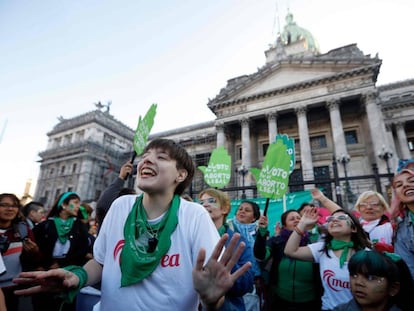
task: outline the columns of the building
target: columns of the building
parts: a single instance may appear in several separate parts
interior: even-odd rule
[[[226,147],[226,143],[225,128],[224,123],[220,122],[219,124],[218,122],[214,125],[216,126],[217,136],[217,147]]]
[[[388,137],[385,133],[385,124],[384,124],[378,98],[378,93],[374,91],[368,92],[364,95],[367,117],[368,123],[369,125],[374,154],[377,158],[375,162],[378,164],[379,171],[382,173],[386,173],[386,164],[382,160],[378,158],[378,155],[381,151],[384,146],[388,148],[390,147],[387,139]]]
[[[397,147],[396,147],[394,138],[393,133],[392,124],[387,124],[385,125],[386,131],[387,140],[389,143],[389,151],[393,152],[392,153],[392,156],[390,160],[389,158],[389,165],[391,172],[394,172],[396,170],[398,163]]]
[[[277,112],[272,112],[268,114],[267,115],[268,124],[269,140],[269,144],[273,143],[275,141],[277,133]]]
[[[339,104],[339,99],[333,99],[328,101],[326,105],[329,110],[330,116],[331,127],[332,131],[334,147],[335,155],[336,157],[340,157],[342,155],[348,155],[346,144],[344,132],[340,113]]]
[[[312,158],[310,145],[310,141],[308,127],[306,112],[306,107],[300,107],[295,110],[297,115],[298,125],[300,144],[301,164],[303,177],[304,180],[312,180],[314,179]],[[312,185],[308,185],[304,187],[307,188],[313,187]]]
[[[401,155],[401,159],[410,159],[411,157],[410,151],[408,147],[408,143],[407,138],[405,131],[404,124],[403,122],[399,122],[397,123],[396,124],[396,130],[399,144]]]
[[[250,169],[252,165],[251,160],[250,152],[251,148],[250,137],[250,131],[249,124],[250,122],[248,118],[244,118],[240,121],[241,125],[241,131],[242,153],[242,165],[243,165],[245,169]],[[244,180],[244,185],[247,186],[251,185],[250,173],[245,173],[242,177]]]

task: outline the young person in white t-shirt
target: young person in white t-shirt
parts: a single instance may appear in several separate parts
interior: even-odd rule
[[[285,247],[285,254],[290,257],[296,259],[312,261],[320,264],[320,275],[324,291],[322,298],[322,310],[331,310],[336,306],[352,299],[350,288],[349,274],[347,264],[352,255],[357,251],[363,249],[370,248],[371,244],[357,218],[352,214],[341,209],[334,212],[327,219],[328,226],[325,240],[304,246],[300,246],[300,240],[305,233],[305,228],[311,225],[315,225],[319,216],[316,208],[311,208],[303,214],[293,233],[291,234]]]
[[[83,267],[74,266],[42,272],[23,272],[15,282],[22,284],[38,284],[28,289],[15,292],[24,295],[45,291],[61,292],[70,288],[77,289],[70,292],[68,296],[75,295],[82,286],[102,282],[100,311],[123,310],[197,310],[200,301],[207,310],[217,310],[224,301],[224,296],[238,278],[250,268],[251,264],[247,263],[233,273],[230,272],[244,249],[244,243],[238,244],[239,234],[233,237],[223,253],[222,249],[229,235],[224,235],[221,239],[207,212],[201,205],[181,199],[180,196],[190,183],[195,169],[192,159],[183,147],[168,139],[155,139],[147,145],[137,166],[137,186],[143,191],[143,195],[125,195],[115,200],[106,216],[94,246],[94,258]],[[206,261],[207,255],[211,258]]]

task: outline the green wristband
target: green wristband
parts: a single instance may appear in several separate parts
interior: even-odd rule
[[[259,227],[259,230],[258,228],[259,233],[262,237],[266,237],[268,233],[267,227],[263,228],[264,227]]]
[[[77,287],[69,289],[66,291],[57,295],[61,298],[62,298],[65,303],[72,303],[77,295],[80,291],[86,284],[88,279],[88,276],[86,271],[83,267],[74,265],[70,265],[70,266],[63,267],[64,270],[69,271],[75,274],[79,279],[79,283]]]

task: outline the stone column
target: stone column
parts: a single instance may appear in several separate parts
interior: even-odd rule
[[[217,139],[216,137],[217,143],[217,147],[226,147],[226,140],[225,131],[225,127],[224,123],[220,122],[216,122],[215,127],[216,127],[217,135]]]
[[[268,114],[267,115],[268,124],[269,140],[269,144],[273,143],[275,141],[277,133],[277,112],[272,112]]]
[[[251,166],[251,161],[250,152],[251,146],[250,141],[250,137],[249,120],[246,118],[244,118],[240,121],[241,125],[241,130],[242,150],[242,163],[246,168],[250,168]]]
[[[403,122],[399,122],[396,124],[396,128],[399,145],[401,154],[401,159],[409,159],[411,158],[411,154],[409,148],[408,149],[408,144],[407,137],[405,131],[404,124]]]
[[[367,116],[372,142],[374,155],[378,155],[381,150],[383,145],[390,147],[385,132],[385,125],[383,121],[382,114],[380,107],[380,103],[378,99],[378,93],[374,91],[364,93],[365,104]],[[379,170],[382,173],[386,173],[386,164],[382,161],[377,161]]]
[[[348,154],[347,150],[345,137],[341,118],[339,106],[339,99],[332,99],[327,102],[326,106],[329,110],[330,116],[330,120],[333,138],[335,156],[339,156],[342,154]]]
[[[295,110],[297,115],[299,135],[300,143],[301,163],[303,178],[305,180],[314,180],[312,157],[311,152],[309,135],[307,119],[306,112],[306,107],[302,106],[304,107],[299,107]],[[305,185],[305,189],[309,189],[313,187],[313,185]]]

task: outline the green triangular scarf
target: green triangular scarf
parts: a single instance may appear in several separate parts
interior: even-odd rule
[[[71,230],[75,219],[75,217],[69,217],[68,219],[64,220],[63,220],[59,217],[54,217],[53,219],[57,230],[58,236],[59,241],[63,244],[65,244],[68,239],[68,234]]]
[[[121,287],[128,286],[140,282],[154,271],[159,264],[161,257],[165,255],[171,246],[171,240],[170,238],[178,223],[178,210],[180,202],[180,196],[174,195],[172,202],[166,214],[160,223],[151,227],[147,222],[147,217],[142,202],[143,195],[138,196],[134,205],[126,220],[124,231],[125,242],[121,254]],[[158,244],[154,252],[148,253],[148,239],[152,237],[151,232],[157,232]],[[147,227],[151,228],[150,232]]]
[[[354,245],[355,244],[351,241],[348,242],[334,239],[329,243],[331,244],[327,245],[328,249],[336,250],[340,250],[343,249],[343,251],[340,257],[340,268],[342,268],[347,258],[349,252],[349,248],[352,248]]]

